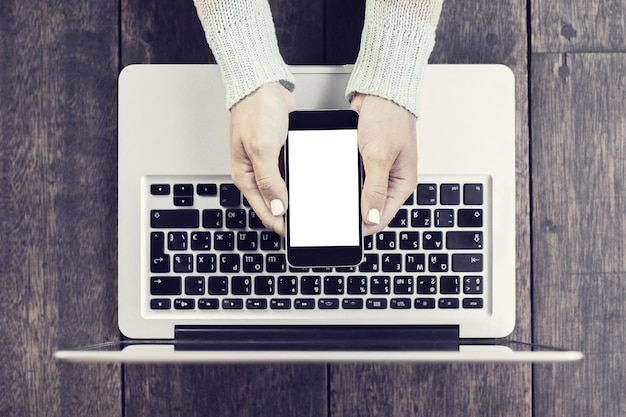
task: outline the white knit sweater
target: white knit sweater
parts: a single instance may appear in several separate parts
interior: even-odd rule
[[[346,91],[346,96],[349,101],[357,92],[379,96],[391,100],[419,116],[419,95],[424,69],[435,42],[435,32],[443,0],[367,0],[365,18],[359,54]],[[227,107],[230,107],[265,83],[278,81],[289,90],[295,89],[294,79],[279,52],[270,7],[266,0],[194,0],[207,40],[220,67],[227,93]]]

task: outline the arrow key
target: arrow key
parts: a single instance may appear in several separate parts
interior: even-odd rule
[[[182,282],[179,276],[173,277],[151,277],[150,288],[152,295],[180,295],[182,290]]]

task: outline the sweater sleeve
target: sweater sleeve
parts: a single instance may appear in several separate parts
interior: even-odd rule
[[[367,0],[366,7],[365,20],[358,57],[346,91],[347,98],[350,102],[357,92],[386,98],[404,107],[419,118],[419,97],[424,69],[435,43],[435,32],[442,6],[443,0]]]
[[[267,0],[194,0],[198,15],[204,28],[207,41],[219,66],[226,89],[226,105],[228,109],[264,84],[278,81],[291,92],[295,87],[295,81],[280,54],[270,8]]]

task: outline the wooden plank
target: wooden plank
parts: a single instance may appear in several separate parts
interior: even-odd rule
[[[125,393],[125,416],[159,415],[218,416],[270,416],[283,415],[324,416],[327,410],[326,365],[213,366],[125,366],[124,371]],[[122,60],[124,65],[131,63],[202,63],[211,62],[203,32],[192,1],[173,3],[142,0],[123,0],[122,5]],[[292,2],[271,1],[271,5],[282,55],[289,64],[323,64],[323,4],[321,0],[313,1],[300,0]],[[142,38],[143,31],[151,35]]]
[[[330,371],[331,415],[401,416],[424,415],[453,416],[492,416],[506,415],[531,416],[531,365],[462,364],[456,365],[332,365]],[[530,228],[529,203],[528,128],[526,14],[525,5],[515,1],[495,2],[484,0],[472,3],[471,19],[467,19],[467,2],[446,0],[444,4],[437,34],[437,43],[430,59],[430,63],[499,63],[507,65],[514,71],[516,82],[517,116],[516,120],[517,204],[517,325],[513,339],[530,341]],[[334,56],[335,62],[342,62],[341,57]]]
[[[622,0],[608,0],[600,1],[578,0],[553,1],[533,0],[531,9],[532,15],[532,52],[626,52],[626,3]]]
[[[537,367],[534,372],[535,400],[535,415],[571,415],[622,416],[626,409],[626,358],[624,351],[626,308],[626,254],[626,219],[626,193],[624,189],[626,173],[626,98],[623,87],[626,83],[626,54],[532,54],[532,126],[534,295],[534,337],[537,342],[584,350],[586,357],[582,363]]]
[[[0,352],[1,378],[0,416],[121,415],[120,367],[108,365],[73,365],[56,362],[51,355],[58,349],[115,339],[118,335],[116,320],[116,251],[116,153],[115,149],[117,49],[117,1],[76,3],[8,0],[0,4],[0,129],[2,186],[0,198],[0,255],[2,259],[0,319],[3,342]]]

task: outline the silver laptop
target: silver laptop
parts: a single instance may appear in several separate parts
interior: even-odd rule
[[[365,240],[362,264],[349,268],[293,268],[286,262],[284,240],[262,226],[229,176],[229,119],[219,68],[213,65],[131,65],[122,71],[119,81],[119,229],[118,311],[119,327],[126,340],[56,352],[58,358],[72,360],[134,362],[395,361],[561,361],[581,359],[582,353],[534,346],[506,339],[515,327],[515,101],[513,73],[502,65],[428,65],[422,91],[422,115],[418,125],[418,187],[385,230]],[[352,67],[305,66],[291,68],[297,80],[296,96],[299,109],[347,109],[344,92]]]

